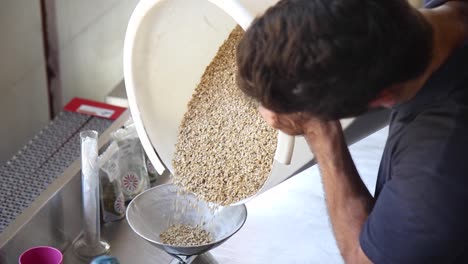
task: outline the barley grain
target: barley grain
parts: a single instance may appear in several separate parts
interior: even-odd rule
[[[262,187],[270,172],[276,147],[276,132],[265,123],[257,111],[257,103],[243,94],[237,86],[235,78],[236,69],[235,49],[243,34],[243,30],[238,27],[233,30],[228,38],[220,48],[217,54],[205,71],[188,105],[188,109],[184,116],[181,124],[173,162],[175,183],[183,187],[186,191],[194,193],[202,199],[222,205],[228,205],[249,197],[253,195]]]
[[[211,234],[207,231],[203,229],[199,226],[192,227],[188,225],[175,224],[177,225],[172,225],[165,231],[160,234],[160,239],[162,243],[174,246],[196,246],[211,243],[213,240]]]

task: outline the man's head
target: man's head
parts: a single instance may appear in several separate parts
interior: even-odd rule
[[[337,119],[361,114],[367,110],[370,102],[378,96],[381,91],[393,84],[410,80],[422,74],[430,62],[432,47],[432,28],[417,11],[410,6],[406,0],[282,0],[267,10],[265,14],[254,21],[239,44],[237,51],[238,75],[238,84],[246,94],[255,98],[265,107],[279,113],[307,112],[324,119]]]

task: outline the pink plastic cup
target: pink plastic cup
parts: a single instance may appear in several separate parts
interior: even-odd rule
[[[44,246],[34,247],[27,250],[20,255],[19,260],[19,264],[61,264],[63,260],[63,256],[61,252],[57,249],[52,247]]]

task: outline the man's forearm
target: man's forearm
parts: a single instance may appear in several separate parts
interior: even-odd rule
[[[362,258],[356,257],[359,255],[357,251],[361,251],[359,243],[359,236],[363,224],[373,207],[374,200],[359,176],[346,145],[341,128],[339,125],[325,126],[324,130],[317,133],[310,134],[306,134],[305,137],[317,160],[322,176],[327,206],[335,237],[339,248],[346,262],[351,263],[360,262],[369,260],[360,252]]]

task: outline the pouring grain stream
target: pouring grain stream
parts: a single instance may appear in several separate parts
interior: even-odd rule
[[[223,206],[231,204],[252,196],[260,190],[270,173],[276,148],[276,131],[268,126],[258,113],[256,102],[245,96],[236,85],[235,75],[237,71],[235,53],[235,49],[243,34],[243,30],[237,26],[220,48],[217,54],[205,71],[188,105],[188,109],[181,123],[173,162],[174,172],[174,182],[184,189],[180,196],[185,192],[194,193],[200,199]],[[202,228],[203,223],[196,223],[192,226],[184,224],[170,223],[169,229],[160,234],[161,241],[166,244],[181,246],[192,246],[210,243],[213,239],[208,231]]]

